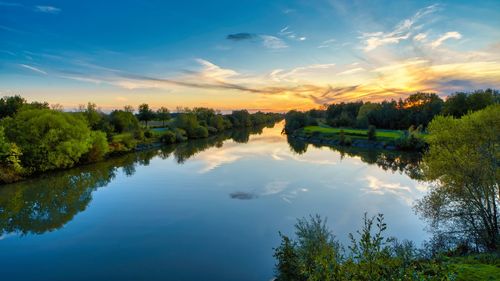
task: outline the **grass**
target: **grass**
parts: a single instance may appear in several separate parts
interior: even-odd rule
[[[346,136],[351,136],[352,138],[363,139],[367,139],[367,135],[368,131],[367,129],[340,128],[336,128],[323,126],[308,126],[303,128],[303,132],[307,134],[315,134],[319,133],[324,135],[324,137],[337,137],[340,133],[341,130],[343,130]],[[403,134],[403,132],[398,130],[376,130],[376,135],[377,139],[382,140],[395,140],[400,138]]]
[[[452,270],[457,273],[456,281],[477,280],[500,280],[500,261],[497,256],[486,254],[481,255],[475,255],[463,257],[455,257],[450,259],[450,262]]]

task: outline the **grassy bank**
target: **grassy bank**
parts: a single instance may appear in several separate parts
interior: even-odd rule
[[[292,137],[298,138],[307,142],[331,145],[342,145],[363,147],[370,148],[380,148],[404,150],[422,150],[425,146],[425,134],[415,131],[389,130],[376,130],[374,134],[375,137],[370,139],[370,133],[368,129],[346,128],[339,128],[327,126],[322,124],[323,125],[306,126],[296,130],[292,133]]]

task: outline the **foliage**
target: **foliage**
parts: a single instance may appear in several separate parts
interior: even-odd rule
[[[308,280],[328,281],[335,280],[452,280],[454,275],[449,266],[438,259],[428,260],[419,257],[417,251],[411,242],[405,241],[401,243],[392,238],[387,238],[383,235],[387,227],[381,214],[376,217],[369,217],[365,214],[363,228],[357,232],[358,239],[350,233],[349,255],[344,256],[344,249],[335,239],[333,235],[326,225],[326,221],[318,216],[300,220],[295,226],[297,238],[294,240],[280,233],[281,239],[281,245],[275,249],[274,256],[277,260],[276,269],[276,280],[283,281]]]
[[[86,120],[89,125],[91,129],[95,130],[99,129],[99,125],[102,119],[102,115],[97,108],[97,105],[89,102],[85,107],[85,105],[81,105],[79,106],[79,110]]]
[[[296,130],[305,127],[307,124],[307,116],[305,113],[298,111],[293,110],[288,112],[287,112],[285,116],[285,126],[284,131],[288,134],[292,133]]]
[[[424,158],[423,168],[426,179],[436,181],[432,189],[417,205],[417,209],[423,217],[429,220],[436,234],[445,233],[449,237],[455,237],[459,241],[476,245],[477,249],[498,250],[500,241],[499,230],[499,188],[500,172],[498,166],[500,155],[500,105],[493,105],[485,109],[465,115],[460,119],[440,116],[434,119],[429,126],[429,135],[427,139],[431,147]]]
[[[204,138],[208,137],[208,131],[206,127],[200,126],[198,126],[193,130],[192,135],[189,136],[192,138]]]
[[[89,150],[83,157],[87,163],[88,162],[96,162],[102,160],[108,154],[109,150],[109,145],[107,141],[106,135],[104,132],[98,131],[92,131],[90,135],[90,141],[91,145]]]
[[[456,117],[460,117],[466,114],[470,111],[476,111],[485,108],[490,105],[500,102],[500,94],[497,90],[488,89],[486,90],[478,90],[471,93],[458,92],[448,97],[448,98],[444,104],[443,111],[443,115],[450,115]]]
[[[170,130],[168,130],[164,132],[160,138],[160,141],[165,144],[172,144],[176,142],[177,141],[176,134]]]
[[[370,140],[375,141],[376,139],[376,130],[375,126],[371,125],[369,125],[367,134],[368,140]]]
[[[23,110],[11,118],[4,119],[5,131],[8,140],[14,140],[22,152],[21,161],[23,166],[31,172],[41,172],[53,169],[71,167],[79,161],[81,156],[89,151],[91,144],[91,134],[86,122],[78,116],[73,114],[45,109]]]
[[[156,114],[156,118],[157,116],[158,120],[162,121],[162,125],[164,128],[165,124],[165,121],[169,120],[171,118],[170,113],[170,111],[165,107],[161,107],[157,110]]]
[[[153,120],[154,116],[155,118],[155,113],[154,111],[150,109],[148,104],[140,104],[138,110],[138,114],[137,116],[140,121],[144,121],[147,128],[147,126],[149,121]]]
[[[412,125],[396,142],[397,147],[402,150],[410,150],[423,151],[428,146],[421,132],[421,127],[419,127],[415,129]]]
[[[232,111],[231,116],[233,127],[248,127],[252,126],[252,122],[251,117],[248,111],[246,110],[240,110],[236,111]]]
[[[110,123],[114,128],[114,129],[117,133],[121,133],[125,132],[132,131],[139,129],[139,124],[137,118],[131,112],[122,110],[115,110],[111,112],[110,117]]]
[[[197,117],[194,113],[188,112],[184,113],[182,113],[178,114],[174,123],[176,128],[179,128],[184,130],[189,138],[194,138],[196,134],[196,129],[200,126],[198,122]]]

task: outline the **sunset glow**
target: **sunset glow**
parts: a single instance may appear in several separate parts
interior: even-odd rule
[[[418,91],[435,92],[443,97],[456,91],[468,91],[484,88],[500,88],[500,1],[443,1],[439,2],[417,1],[395,2],[321,1],[222,1],[179,4],[160,1],[131,1],[119,5],[97,1],[83,1],[79,3],[65,1],[39,2],[0,2],[0,96],[20,94],[30,100],[40,100],[62,105],[69,110],[91,100],[105,110],[148,102],[154,109],[164,105],[173,110],[178,106],[198,106],[211,107],[226,111],[243,108],[251,110],[280,111],[315,108],[330,103],[355,100],[374,101],[403,98]]]

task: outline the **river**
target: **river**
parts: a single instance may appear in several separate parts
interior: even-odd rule
[[[348,243],[348,234],[360,228],[364,211],[371,215],[384,213],[389,234],[398,238],[413,240],[418,246],[427,236],[424,223],[415,215],[411,205],[426,192],[426,184],[418,181],[418,166],[414,155],[383,151],[341,150],[289,141],[281,133],[283,123],[271,127],[229,132],[211,138],[118,157],[100,163],[45,175],[39,178],[0,187],[0,275],[2,280],[209,280],[272,280],[274,267],[273,248],[279,245],[279,231],[292,236],[296,218],[317,214],[328,217],[328,224],[341,242]]]

